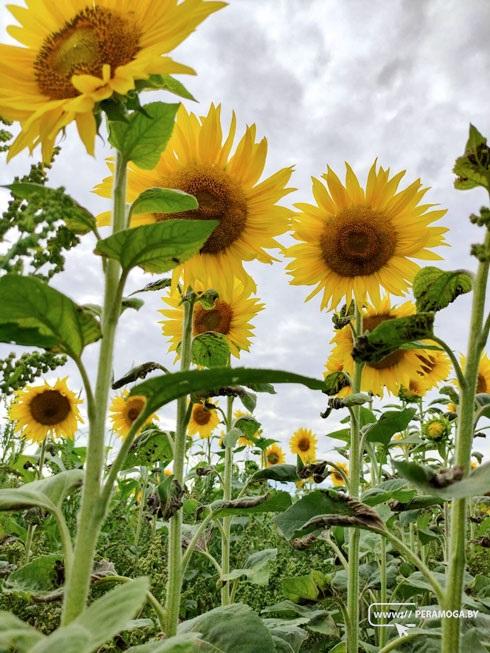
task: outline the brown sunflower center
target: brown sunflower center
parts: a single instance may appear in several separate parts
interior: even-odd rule
[[[138,418],[142,411],[145,405],[144,399],[137,397],[128,400],[127,411],[127,416],[128,420],[132,423]]]
[[[47,426],[59,424],[67,418],[71,410],[71,405],[69,400],[57,390],[47,390],[33,397],[29,407],[32,417],[37,423]]]
[[[197,165],[189,167],[165,180],[162,186],[168,186],[177,188],[193,195],[197,198],[199,205],[197,209],[175,214],[155,214],[156,220],[173,219],[185,219],[218,220],[219,224],[201,249],[201,254],[217,254],[225,250],[239,238],[246,227],[248,210],[246,197],[239,185],[231,179],[227,173],[212,166]]]
[[[488,386],[485,376],[481,374],[478,374],[477,383],[477,388],[476,392],[479,393],[487,393],[489,389]]]
[[[193,331],[194,335],[198,335],[210,331],[218,332],[224,335],[229,335],[232,318],[232,311],[229,304],[221,300],[217,300],[214,307],[210,310],[206,310],[201,304],[197,305],[194,312],[193,323]]]
[[[371,362],[367,363],[368,366],[375,369],[385,369],[393,366],[399,363],[403,359],[405,352],[402,350],[397,350],[377,362]],[[388,313],[386,314],[381,314],[365,317],[363,321],[363,327],[365,331],[371,331],[384,321],[394,319],[394,317]]]
[[[272,465],[277,464],[279,461],[279,455],[275,452],[269,452],[267,455],[267,461]]]
[[[380,214],[367,207],[351,207],[343,210],[330,223],[326,224],[320,242],[321,251],[325,264],[340,276],[345,277],[350,277],[370,275],[382,268],[395,253],[397,238],[393,226]]]
[[[103,64],[109,64],[112,70],[133,60],[139,51],[140,31],[136,26],[124,17],[109,9],[97,6],[85,8],[57,32],[48,36],[43,43],[34,63],[35,76],[40,92],[52,99],[60,99],[76,97],[79,93],[71,83],[72,75],[85,74],[101,77]]]
[[[298,445],[298,449],[302,452],[306,452],[309,451],[310,447],[310,440],[307,438],[301,438],[298,442],[297,447]]]
[[[195,422],[199,425],[203,426],[207,424],[210,420],[211,416],[211,411],[204,406],[199,403],[194,409],[193,414],[193,418]]]

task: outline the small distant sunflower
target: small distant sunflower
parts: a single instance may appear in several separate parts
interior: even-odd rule
[[[188,434],[192,436],[199,435],[201,439],[206,439],[210,437],[214,431],[220,420],[218,412],[216,409],[207,407],[202,403],[198,402],[193,404],[191,417],[188,426]]]
[[[445,417],[441,415],[440,416],[436,416],[423,423],[422,430],[423,435],[428,439],[435,441],[440,441],[448,437],[451,431],[451,422]]]
[[[490,393],[490,358],[485,354],[483,354],[480,359],[478,372],[476,393],[482,393]]]
[[[136,80],[147,80],[150,76],[172,73],[195,73],[192,69],[164,56],[185,40],[206,17],[224,6],[223,2],[199,0],[139,0],[135,2],[128,0],[25,0],[27,6],[11,5],[7,7],[19,24],[7,27],[9,33],[21,46],[0,44],[0,114],[6,119],[21,122],[22,130],[10,150],[10,158],[27,147],[32,151],[38,144],[42,145],[44,159],[49,161],[58,133],[74,120],[88,153],[93,154],[97,126],[94,111],[98,103],[115,95],[125,95],[134,89]]]
[[[317,439],[313,432],[309,429],[304,428],[300,428],[294,432],[290,440],[290,449],[292,453],[298,455],[301,459],[303,463],[310,463],[315,461],[317,449]]]
[[[293,190],[286,187],[293,168],[284,168],[259,183],[266,162],[267,142],[265,138],[256,142],[256,125],[249,126],[231,155],[236,131],[236,118],[233,114],[229,131],[224,140],[221,122],[221,108],[211,105],[208,114],[200,117],[188,112],[183,106],[179,109],[174,130],[167,146],[154,170],[149,171],[130,166],[128,177],[128,201],[132,202],[144,190],[156,187],[178,188],[195,196],[199,203],[199,209],[173,214],[150,213],[134,216],[131,222],[133,227],[169,219],[216,219],[219,223],[198,254],[175,269],[174,280],[181,278],[185,287],[195,287],[198,280],[207,288],[212,288],[219,279],[233,287],[233,278],[238,277],[245,287],[255,289],[255,284],[243,268],[243,261],[259,260],[264,263],[272,263],[275,259],[265,250],[280,247],[276,237],[289,230],[290,210],[277,204],[287,194]],[[94,190],[104,197],[111,197],[113,182],[112,176],[107,178]],[[111,214],[101,214],[99,224],[107,224]]]
[[[332,467],[329,477],[333,485],[337,487],[343,486],[345,485],[345,481],[343,477],[337,469],[333,468]],[[347,478],[350,470],[349,469],[347,464],[343,462],[336,463],[339,468],[341,468]]]
[[[209,331],[221,333],[226,337],[232,354],[238,359],[242,350],[249,351],[253,335],[254,327],[251,323],[252,319],[264,308],[264,304],[250,294],[244,287],[241,282],[235,279],[233,285],[227,284],[214,283],[213,289],[217,291],[219,296],[212,308],[208,310],[200,303],[195,304],[193,316],[193,337]],[[164,297],[163,301],[173,308],[159,311],[166,319],[161,321],[163,334],[171,339],[169,350],[176,352],[181,341],[184,310],[178,290],[174,289],[168,297]]]
[[[284,450],[277,444],[274,443],[268,447],[265,451],[265,458],[266,466],[269,467],[277,464],[281,464],[285,463],[286,458]]]
[[[37,386],[28,386],[17,392],[14,400],[9,410],[9,417],[15,424],[16,431],[32,442],[41,443],[49,436],[73,439],[79,423],[83,423],[78,407],[82,402],[67,386],[67,377],[57,380],[53,386],[47,383]]]
[[[382,397],[385,386],[393,395],[398,395],[401,387],[409,388],[414,379],[422,381],[427,388],[429,383],[434,384],[446,377],[449,369],[437,350],[400,349],[377,362],[365,363],[363,370],[361,391],[370,391]],[[390,305],[390,300],[386,297],[376,305],[369,305],[363,309],[363,327],[365,331],[371,331],[384,321],[415,314],[415,305],[410,301],[396,307]],[[352,357],[353,340],[351,327],[347,325],[336,332],[331,342],[334,346],[326,365],[342,365],[342,370],[352,378],[354,371],[355,362]]]
[[[447,412],[454,414],[457,414],[458,410],[458,408],[457,404],[451,402],[447,404]]]
[[[380,287],[395,295],[403,295],[419,268],[411,259],[441,259],[429,249],[445,244],[443,236],[447,228],[429,226],[444,216],[446,210],[430,210],[434,204],[420,204],[427,190],[418,179],[402,191],[396,192],[405,170],[390,178],[390,169],[378,168],[375,160],[369,172],[365,191],[361,186],[352,168],[346,163],[346,179],[345,188],[330,166],[323,176],[326,186],[320,180],[313,178],[313,193],[316,204],[301,203],[296,205],[299,210],[293,224],[294,236],[300,243],[289,247],[288,254],[292,260],[288,265],[293,285],[315,285],[307,300],[323,290],[321,307],[335,308],[343,299],[349,303],[353,297],[360,306],[369,296],[374,303],[380,301]]]
[[[126,438],[133,424],[140,415],[146,404],[146,399],[142,396],[130,396],[128,389],[118,396],[114,397],[110,405],[110,414],[113,430],[122,439]],[[155,419],[155,415],[150,415],[140,429],[141,430]]]

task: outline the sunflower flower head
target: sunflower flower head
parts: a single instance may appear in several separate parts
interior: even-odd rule
[[[451,429],[451,423],[445,416],[436,416],[426,421],[425,421],[422,427],[422,432],[425,437],[426,438],[433,441],[440,441],[445,439],[449,436]]]
[[[293,168],[284,168],[260,182],[265,165],[268,147],[266,139],[257,140],[255,125],[248,126],[232,153],[236,130],[236,118],[234,113],[228,132],[224,135],[221,123],[221,108],[212,104],[206,116],[199,116],[189,113],[183,106],[179,109],[174,130],[167,146],[154,170],[148,171],[130,165],[128,176],[128,201],[132,202],[140,193],[149,188],[164,187],[179,189],[196,196],[200,208],[185,212],[173,214],[150,213],[133,216],[131,226],[153,223],[168,219],[184,219],[215,220],[219,223],[197,254],[174,270],[174,282],[181,278],[184,287],[197,285],[200,281],[205,288],[214,288],[219,281],[233,287],[235,277],[240,279],[246,290],[255,289],[255,284],[243,267],[243,262],[257,260],[263,263],[271,263],[275,260],[267,250],[281,247],[275,238],[289,230],[290,210],[277,203],[293,189],[286,187]],[[113,183],[112,175],[96,187],[95,191],[105,197],[110,197]],[[99,223],[107,225],[110,215],[106,213],[99,216]]]
[[[114,432],[122,439],[126,438],[133,425],[144,409],[146,404],[146,398],[142,396],[130,396],[128,390],[124,390],[122,394],[113,398],[110,407],[110,416]],[[146,426],[156,419],[155,415],[150,415],[145,421],[143,425],[140,427],[139,432]]]
[[[9,410],[9,417],[15,424],[15,430],[24,437],[32,442],[41,443],[49,436],[62,438],[73,439],[78,428],[78,424],[83,422],[78,407],[82,402],[69,388],[66,377],[57,380],[53,385],[46,383],[36,386],[28,386],[18,391]]]
[[[215,408],[210,407],[203,403],[199,402],[193,404],[191,416],[188,426],[188,434],[192,436],[199,435],[200,438],[204,439],[208,439],[213,433],[220,420],[218,412]]]
[[[363,392],[371,392],[382,397],[385,388],[391,393],[398,396],[402,388],[416,390],[423,393],[445,378],[449,372],[450,366],[447,356],[444,352],[421,349],[399,349],[377,362],[369,362],[364,365],[361,386]],[[363,306],[363,331],[371,331],[385,321],[415,314],[416,310],[413,302],[406,302],[399,306],[392,306],[389,300],[386,296],[378,304]],[[340,368],[349,376],[353,377],[355,363],[352,357],[353,339],[351,327],[348,325],[337,331],[331,341],[333,347],[326,365],[327,369]]]
[[[218,294],[218,298],[211,308],[204,307],[202,303],[196,303],[193,314],[193,336],[197,336],[207,332],[216,332],[224,335],[228,343],[232,355],[239,359],[241,351],[246,351],[250,349],[254,328],[251,320],[264,308],[264,304],[250,294],[239,280],[235,279],[233,284],[216,283],[214,288]],[[161,322],[163,334],[170,339],[169,350],[177,352],[181,341],[184,316],[184,311],[179,291],[175,287],[168,297],[164,297],[163,301],[170,307],[159,311],[165,317]],[[202,288],[199,283],[197,289]]]
[[[137,83],[156,75],[175,73],[195,73],[192,69],[176,62],[167,55],[189,36],[201,22],[227,4],[216,0],[139,0],[135,3],[128,0],[60,0],[53,2],[46,0],[25,0],[25,5],[7,6],[18,24],[8,26],[8,32],[20,45],[0,44],[0,114],[6,119],[20,122],[22,129],[9,152],[10,158],[27,147],[32,151],[38,144],[42,145],[44,160],[50,160],[57,134],[74,120],[88,152],[93,154],[97,126],[94,111],[99,103],[111,99],[114,95],[123,96],[137,88]]]
[[[289,443],[291,452],[299,456],[303,463],[307,464],[315,461],[317,454],[317,439],[312,430],[305,428],[300,428],[294,432]]]
[[[294,285],[309,285],[314,287],[307,300],[322,291],[321,309],[328,306],[333,309],[344,299],[348,304],[353,298],[360,306],[368,297],[374,302],[380,302],[380,288],[396,295],[404,295],[419,266],[412,259],[440,259],[438,255],[432,252],[432,248],[444,244],[443,234],[447,229],[431,224],[444,216],[447,211],[433,209],[434,205],[420,203],[428,189],[422,187],[419,179],[402,190],[398,190],[404,171],[390,177],[390,169],[378,168],[376,160],[369,171],[366,188],[362,188],[352,168],[346,162],[346,180],[344,185],[329,166],[323,177],[324,183],[313,177],[313,193],[315,204],[300,203],[296,205],[299,210],[295,217],[293,226],[295,238],[300,242],[287,250],[291,260],[288,266]]]
[[[335,487],[340,487],[345,485],[345,480],[341,473],[337,469],[332,467],[329,475],[332,483]],[[342,462],[338,462],[337,465],[344,473],[348,478],[349,470],[347,463]]]
[[[274,443],[265,449],[265,463],[267,467],[279,464],[285,463],[286,458],[284,450],[276,443]]]
[[[477,379],[476,392],[477,394],[484,393],[490,393],[490,358],[486,354],[482,354],[480,359],[479,364]],[[464,372],[466,365],[466,358],[463,356],[461,356],[461,366]]]

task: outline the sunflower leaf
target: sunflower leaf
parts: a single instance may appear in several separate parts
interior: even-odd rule
[[[185,87],[182,83],[171,76],[167,74],[157,75],[159,74],[154,74],[143,80],[138,80],[135,87],[139,90],[162,90],[167,91],[179,97],[193,101],[197,101],[194,97]]]
[[[34,645],[45,637],[45,636],[30,625],[22,621],[10,612],[0,611],[0,650],[10,651],[13,650],[19,653],[27,653]]]
[[[313,390],[324,390],[324,381],[284,371],[247,368],[215,368],[208,370],[195,370],[170,374],[150,379],[132,388],[130,395],[144,395],[147,399],[145,413],[149,415],[168,403],[184,395],[207,391],[210,396],[213,390],[232,385],[242,384],[248,386],[257,383],[294,383],[301,384]]]
[[[119,261],[123,269],[127,271],[137,266],[141,267],[145,272],[158,273],[167,272],[198,253],[217,224],[217,221],[189,220],[172,219],[162,222],[138,227],[121,231],[105,239],[99,241],[95,249],[95,253]]]
[[[172,280],[169,278],[164,278],[148,284],[146,286],[131,293],[130,296],[144,292],[153,292],[168,288],[171,286]]]
[[[418,340],[430,339],[433,334],[434,313],[429,312],[422,312],[414,315],[386,320],[381,323],[366,335],[358,337],[352,353],[354,360],[369,363],[378,362],[399,349],[401,345]]]
[[[406,429],[408,425],[413,418],[416,412],[416,408],[407,408],[402,410],[387,411],[383,413],[376,423],[369,426],[366,431],[367,435],[366,438],[368,442],[379,442],[387,446],[393,435]]]
[[[69,492],[81,485],[83,478],[83,471],[79,469],[75,469],[62,472],[54,476],[41,480],[31,482],[16,488],[12,488],[0,489],[0,511],[18,511],[36,507],[44,508],[52,512],[56,512],[60,508],[63,501]]]
[[[130,117],[128,122],[114,121],[109,121],[109,143],[119,151],[126,162],[133,162],[139,167],[150,171],[157,165],[161,154],[164,150],[172,133],[175,119],[179,104],[168,104],[160,102],[154,102],[143,106],[144,112],[134,112]]]
[[[447,500],[468,498],[474,496],[483,496],[488,492],[490,485],[490,462],[480,466],[470,474],[463,479],[462,468],[457,467],[437,472],[428,467],[409,462],[400,461],[393,463],[400,474],[416,487],[427,494],[443,498]]]
[[[146,376],[157,369],[162,371],[168,373],[167,369],[159,363],[155,362],[146,362],[133,368],[122,377],[112,384],[112,389],[116,390],[140,379],[146,378]]]
[[[60,350],[73,357],[78,357],[85,346],[101,337],[99,324],[93,314],[76,305],[71,299],[35,277],[26,277],[18,275],[6,275],[0,279],[0,342],[14,343],[20,345],[41,347],[47,349]]]
[[[457,177],[454,183],[455,187],[460,190],[468,190],[480,186],[484,187],[488,190],[490,187],[490,149],[487,144],[487,139],[479,132],[477,128],[470,124],[469,133],[464,155],[457,158],[453,170]]]
[[[199,205],[195,197],[180,190],[168,188],[149,188],[141,193],[133,203],[130,209],[130,215],[138,215],[148,213],[175,213],[184,212],[197,209]]]
[[[289,464],[278,464],[259,470],[253,474],[250,483],[266,479],[282,482],[293,482],[299,479],[296,466]]]
[[[291,498],[290,494],[284,491],[277,491],[258,496],[244,497],[227,501],[223,500],[215,501],[208,506],[214,517],[223,516],[249,514],[257,514],[269,512],[281,512],[287,509],[291,504]]]
[[[433,266],[428,266],[420,270],[415,277],[413,284],[413,292],[416,299],[417,311],[438,311],[444,308],[454,301],[459,295],[471,292],[473,280],[473,275],[469,272],[465,270],[447,271],[441,270]]]
[[[230,358],[230,348],[226,336],[218,332],[211,331],[200,334],[193,338],[192,345],[192,362],[197,365],[210,368],[227,366]]]
[[[166,466],[173,458],[173,452],[171,438],[169,433],[162,431],[157,428],[149,428],[142,433],[135,441],[132,445],[122,467],[122,470],[143,466],[150,467],[157,464],[161,467]]]

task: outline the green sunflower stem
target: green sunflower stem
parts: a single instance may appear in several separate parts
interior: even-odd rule
[[[166,600],[167,622],[166,635],[170,637],[176,634],[179,618],[183,574],[182,559],[182,509],[180,509],[169,519],[168,562],[168,576]],[[187,412],[188,397],[184,396],[177,400],[177,420],[174,447],[174,481],[182,487],[184,483],[184,473],[186,448]],[[184,317],[181,350],[181,371],[185,371],[190,368],[192,356],[192,334],[193,314],[195,299],[193,292],[189,291],[184,299]]]
[[[223,518],[223,523],[221,549],[221,563],[222,575],[227,575],[230,571],[230,550],[231,528],[231,517],[228,516]],[[233,451],[231,446],[226,443],[225,453],[223,487],[223,499],[228,502],[232,497],[232,480],[233,458]],[[230,583],[226,580],[221,589],[221,604],[224,606],[230,604]],[[227,397],[227,412],[226,425],[227,431],[231,429],[233,416],[233,397]]]
[[[34,535],[35,528],[36,528],[34,524],[29,524],[26,539],[24,559],[25,563],[29,562]],[[46,436],[41,445],[39,457],[38,466],[36,473],[36,479],[38,480],[42,479],[46,450],[47,442],[47,438]]]
[[[65,589],[62,617],[62,625],[66,625],[75,619],[85,608],[88,596],[97,540],[105,512],[105,506],[101,497],[101,483],[104,464],[105,426],[109,393],[111,384],[113,356],[116,330],[121,310],[121,303],[124,285],[121,281],[121,269],[118,261],[110,260],[106,264],[104,299],[102,315],[102,337],[99,354],[95,392],[95,410],[89,418],[89,431],[87,457],[73,561]],[[126,210],[127,161],[117,151],[116,168],[113,192],[113,234],[125,229],[127,219]]]
[[[465,372],[465,386],[460,389],[458,426],[456,435],[455,464],[463,467],[465,475],[470,472],[471,453],[474,431],[474,420],[475,398],[481,349],[481,339],[485,310],[485,301],[489,269],[489,260],[480,262],[475,276],[469,336]],[[453,500],[450,520],[449,563],[446,587],[445,610],[461,610],[463,595],[463,587],[466,552],[465,553],[467,510],[467,499]],[[441,653],[458,653],[460,649],[461,620],[457,618],[444,618],[442,622],[442,636]],[[490,252],[490,230],[487,231],[484,244],[486,251]]]
[[[347,653],[358,653],[359,631],[359,549],[360,533],[358,529],[352,529],[349,540],[348,557],[347,611],[349,615],[349,626],[347,630]],[[360,406],[354,406],[351,410],[350,470],[349,479],[350,496],[356,499],[360,496],[361,462],[362,454],[360,444]],[[359,393],[361,389],[362,363],[356,363],[353,376],[352,393]],[[356,335],[362,335],[362,315],[360,307],[356,305],[355,312],[355,325]]]

